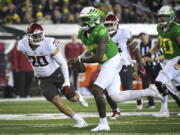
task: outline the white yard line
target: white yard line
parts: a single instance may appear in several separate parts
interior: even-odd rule
[[[59,119],[66,119],[70,118],[65,115],[61,113],[33,113],[31,114],[0,114],[0,120],[42,120]],[[124,116],[153,116],[151,115],[158,112],[122,112],[121,114],[122,118]],[[77,114],[81,115],[84,118],[98,118],[98,113],[86,113],[82,112]],[[109,112],[108,111],[107,116],[109,116],[112,114]],[[174,111],[173,113],[175,113]]]
[[[43,101],[47,100],[43,97],[31,97],[29,98],[8,98],[0,99],[0,102],[5,102],[20,101]],[[131,100],[133,101],[127,101],[120,103],[122,104],[126,103],[124,104],[128,103],[126,104],[132,103],[136,103],[136,100]],[[84,98],[88,99],[92,99],[94,97],[92,96],[84,96]],[[169,99],[168,102],[173,103],[171,102],[176,102],[172,99]],[[155,99],[155,102],[159,103],[160,101],[161,100]],[[147,103],[148,101],[146,99],[142,102]],[[64,97],[61,98],[66,99]]]

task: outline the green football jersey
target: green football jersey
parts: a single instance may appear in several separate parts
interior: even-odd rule
[[[160,41],[160,44],[163,50],[163,53],[166,59],[171,59],[175,57],[180,55],[180,46],[176,40],[176,37],[179,36],[180,36],[180,25],[176,23],[172,23],[169,29],[168,29],[165,33],[162,29],[158,24],[157,29]]]
[[[97,47],[97,43],[103,38],[105,37],[109,37],[109,39],[106,45],[106,48],[105,53],[101,62],[99,63],[103,63],[109,59],[114,56],[118,53],[118,49],[116,44],[114,43],[110,37],[108,32],[106,28],[102,25],[98,24],[99,25],[96,25],[90,35],[87,38],[87,33],[84,31],[86,30],[80,29],[78,36],[79,38],[87,48],[89,51],[90,49],[91,54],[95,54],[96,52]]]

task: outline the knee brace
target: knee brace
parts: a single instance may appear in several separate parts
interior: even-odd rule
[[[159,81],[155,81],[155,84],[160,93],[164,94],[163,95],[163,96],[168,95],[168,90],[165,84],[161,84],[163,83]]]

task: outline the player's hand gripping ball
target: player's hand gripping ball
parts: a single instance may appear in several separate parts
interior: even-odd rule
[[[69,59],[68,63],[72,68],[72,70],[76,71],[74,72],[82,73],[86,71],[86,69],[85,65],[81,62],[80,62],[78,57],[75,58],[70,60]]]

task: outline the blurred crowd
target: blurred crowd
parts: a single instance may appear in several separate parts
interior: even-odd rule
[[[0,0],[0,23],[5,24],[27,24],[32,22],[36,22],[42,24],[48,24],[71,23],[78,23],[79,13],[83,7],[88,6],[93,6],[97,8],[100,12],[103,18],[108,12],[113,12],[119,19],[121,23],[156,23],[156,13],[159,8],[163,5],[167,4],[173,7],[179,14],[180,8],[180,2],[177,0]]]

